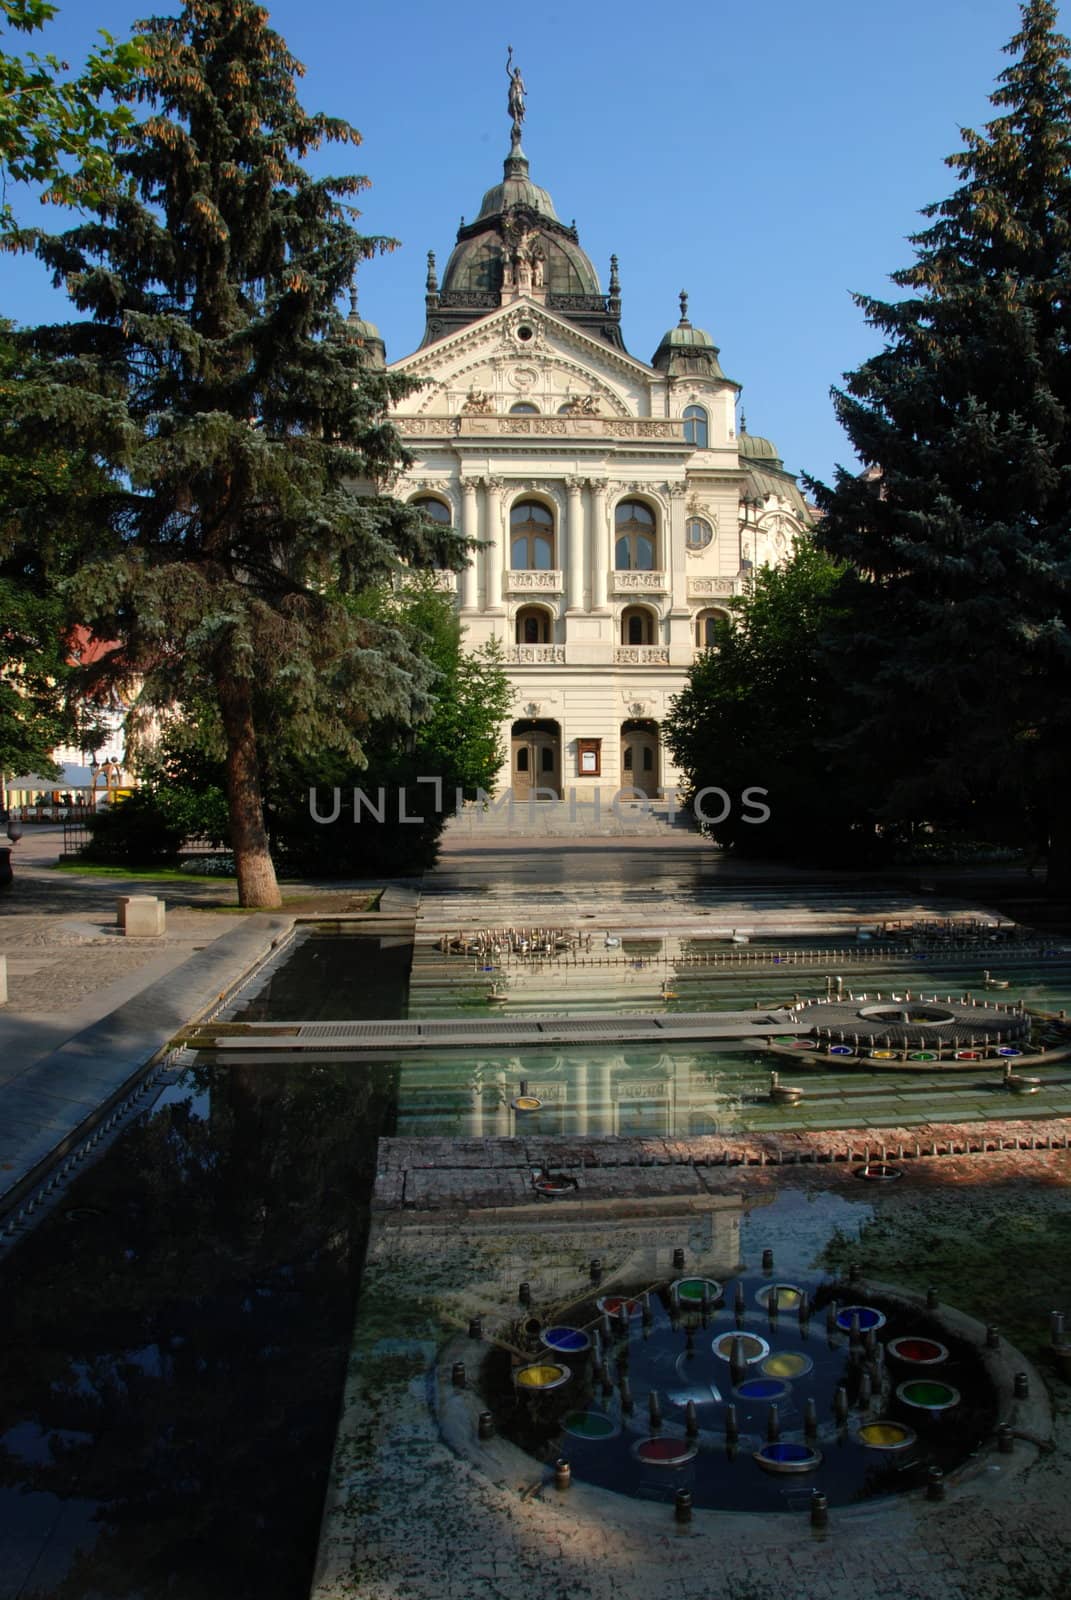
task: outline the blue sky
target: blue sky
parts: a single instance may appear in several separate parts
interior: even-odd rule
[[[984,123],[1003,45],[1019,27],[1013,0],[812,0],[659,7],[633,0],[595,6],[544,0],[537,6],[354,3],[350,0],[278,0],[269,6],[273,24],[308,70],[301,91],[305,107],[347,117],[365,136],[360,152],[329,151],[316,169],[363,172],[374,182],[364,199],[362,229],[398,238],[402,248],[363,269],[361,313],[379,324],[392,359],[413,350],[422,334],[426,250],[444,266],[461,216],[474,217],[508,150],[506,46],[512,44],[529,90],[524,142],[534,180],[549,189],[560,217],[576,222],[605,287],[610,253],[620,256],[625,343],[646,361],[678,317],[677,291],[688,288],[692,321],[712,332],[726,372],[743,384],[748,429],[774,438],[788,467],[828,478],[836,461],[855,464],[829,404],[829,387],[879,346],[850,297],[851,290],[884,295],[890,271],[911,259],[905,237],[919,225],[918,210],[953,187],[943,157],[959,147],[959,128]],[[74,63],[84,55],[97,27],[124,38],[136,17],[179,9],[163,0],[61,0],[61,13],[38,43]],[[35,262],[4,260],[1,311],[21,323],[59,319],[63,305]],[[19,216],[29,222],[38,206],[18,196]]]

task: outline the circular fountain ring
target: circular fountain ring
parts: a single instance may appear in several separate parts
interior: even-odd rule
[[[782,1474],[799,1474],[815,1470],[822,1462],[822,1453],[808,1445],[790,1441],[777,1441],[764,1446],[753,1454],[753,1458],[764,1471]]]
[[[946,1346],[935,1340],[917,1336],[905,1336],[888,1341],[886,1348],[887,1356],[914,1367],[933,1366],[942,1363],[948,1359],[949,1352]]]
[[[895,1391],[897,1398],[907,1405],[935,1415],[952,1409],[960,1403],[961,1397],[960,1391],[948,1384],[929,1379],[916,1378],[908,1380],[898,1385]]]
[[[676,1298],[683,1309],[699,1309],[705,1297],[712,1307],[721,1297],[721,1285],[714,1280],[701,1277],[685,1277],[674,1281],[670,1286],[671,1296]]]
[[[559,1355],[580,1355],[591,1348],[591,1340],[587,1333],[582,1330],[566,1326],[555,1326],[543,1330],[540,1335],[540,1342],[548,1349]]]
[[[857,1436],[864,1445],[871,1449],[886,1451],[900,1451],[908,1449],[916,1443],[917,1436],[914,1431],[901,1423],[885,1419],[879,1419],[862,1425],[857,1429]]]
[[[786,1283],[777,1283],[762,1286],[755,1295],[756,1302],[765,1310],[769,1309],[771,1299],[776,1296],[776,1305],[778,1310],[790,1311],[798,1309],[805,1291],[797,1285]]]
[[[771,1353],[770,1345],[766,1340],[755,1334],[748,1332],[726,1332],[714,1338],[711,1347],[714,1355],[728,1362],[732,1360],[732,1347],[733,1341],[739,1340],[739,1352],[745,1363],[749,1365],[761,1361]]]
[[[886,1315],[876,1308],[862,1305],[852,1305],[839,1310],[836,1319],[837,1327],[842,1331],[851,1332],[853,1317],[858,1316],[860,1334],[864,1334],[871,1330],[876,1331],[885,1325]]]
[[[645,1465],[662,1468],[676,1468],[693,1459],[698,1453],[697,1446],[683,1440],[670,1437],[651,1436],[638,1442],[633,1448],[633,1455]]]
[[[518,1369],[513,1377],[518,1389],[532,1394],[548,1392],[557,1389],[571,1380],[573,1374],[569,1368],[559,1363],[544,1362],[529,1364]]]

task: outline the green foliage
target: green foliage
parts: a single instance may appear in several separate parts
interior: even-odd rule
[[[86,821],[92,839],[83,853],[89,861],[104,864],[142,866],[176,863],[183,840],[183,832],[179,827],[172,825],[153,793],[136,789],[130,796],[98,812]]]
[[[411,643],[436,671],[428,716],[413,730],[388,717],[370,730],[365,741],[366,766],[355,766],[343,751],[322,752],[312,759],[275,759],[269,785],[273,846],[291,869],[312,876],[363,876],[420,871],[434,863],[445,816],[455,809],[458,791],[471,795],[477,788],[492,789],[504,756],[499,727],[513,700],[496,640],[469,653],[462,648],[462,630],[450,599],[435,587],[434,579],[413,577],[399,588],[370,590],[353,601],[353,608],[370,617],[391,618],[412,636]],[[335,787],[341,789],[341,815],[336,823],[318,824],[311,815],[309,790],[316,790],[318,814],[331,815]],[[355,788],[368,797],[355,806]]]
[[[81,74],[67,79],[68,66],[53,55],[39,56],[32,52],[13,55],[0,51],[0,186],[10,180],[44,185],[45,200],[73,204],[92,201],[114,180],[114,168],[106,143],[128,127],[132,118],[128,107],[101,103],[108,97],[125,88],[142,65],[142,53],[136,42],[118,43],[102,29],[103,46],[93,49]],[[45,0],[0,0],[0,24],[16,33],[31,34],[44,28],[59,8]],[[0,234],[13,230],[15,218],[6,200],[0,204]]]
[[[356,145],[360,137],[345,121],[303,111],[294,84],[301,69],[254,0],[188,0],[178,16],[140,24],[145,72],[120,98],[144,107],[114,157],[121,182],[95,204],[95,219],[35,245],[41,258],[66,285],[84,321],[34,331],[30,343],[54,364],[49,378],[24,395],[23,431],[29,443],[60,428],[110,469],[108,486],[80,507],[91,538],[70,593],[99,636],[122,641],[115,668],[141,672],[149,704],[213,701],[224,734],[231,824],[242,904],[278,903],[262,816],[261,773],[266,745],[279,743],[303,759],[334,748],[361,764],[368,729],[389,718],[407,727],[426,714],[432,674],[400,626],[349,610],[344,597],[390,580],[398,569],[461,564],[463,539],[382,492],[405,458],[386,411],[408,382],[365,366],[363,349],[349,340],[337,304],[361,259],[391,242],[360,237],[352,228],[353,199],[367,183],[357,175],[312,181],[301,161],[325,143]]]
[[[22,392],[40,368],[15,351],[10,323],[0,322],[0,770],[12,774],[58,775],[49,753],[62,742],[76,742],[91,750],[101,743],[93,702],[74,705],[74,680],[68,644],[72,620],[60,586],[74,559],[74,546],[57,508],[75,508],[86,485],[100,485],[99,468],[84,454],[43,440],[28,450],[19,435]]]
[[[692,668],[686,688],[673,701],[663,729],[668,748],[686,777],[686,799],[692,805],[705,787],[719,788],[731,797],[732,807],[724,819],[707,829],[719,844],[750,854],[821,856],[848,848],[863,814],[827,747],[836,722],[840,692],[827,647],[846,614],[845,567],[807,541],[799,541],[784,568],[758,568],[748,595],[727,602],[733,619],[720,629],[717,648],[704,652]],[[698,811],[713,819],[726,807],[720,796],[700,798]],[[754,822],[760,803],[771,811],[768,820]],[[748,789],[767,791],[745,804]]]
[[[1071,848],[1065,797],[1071,777],[1071,328],[1066,266],[1071,252],[1071,74],[1053,0],[1028,0],[992,101],[998,113],[980,133],[963,130],[965,148],[948,160],[960,183],[950,198],[925,210],[932,224],[914,238],[916,261],[893,276],[905,297],[893,303],[858,297],[869,322],[886,336],[884,349],[849,376],[836,408],[860,457],[878,471],[863,479],[840,470],[833,488],[812,486],[827,514],[817,536],[865,575],[845,653],[854,699],[851,735],[844,746],[888,818],[986,830],[1003,817],[1051,836],[1050,879],[1071,886]]]

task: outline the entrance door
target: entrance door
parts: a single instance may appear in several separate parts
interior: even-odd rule
[[[648,797],[655,798],[658,794],[658,735],[648,730],[632,730],[624,729],[622,735],[622,785],[634,788]]]
[[[511,788],[515,799],[525,801],[531,799],[536,789],[551,791],[556,798],[561,795],[560,733],[550,731],[544,727],[535,727],[518,724],[514,728],[511,740]]]

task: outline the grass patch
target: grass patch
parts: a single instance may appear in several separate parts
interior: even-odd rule
[[[119,878],[134,881],[175,881],[185,883],[210,882],[214,883],[234,881],[232,873],[198,873],[188,872],[176,867],[137,868],[77,861],[62,861],[52,864],[51,870],[78,876],[109,878]]]

